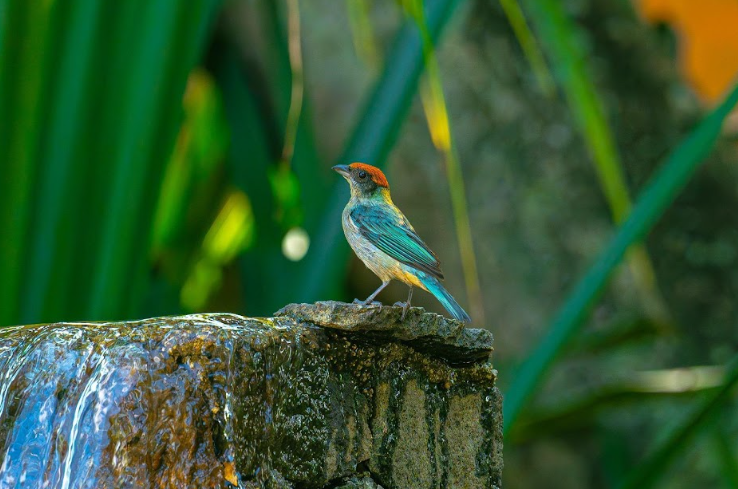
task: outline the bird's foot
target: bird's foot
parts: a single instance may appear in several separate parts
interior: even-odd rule
[[[403,311],[401,316],[401,320],[404,320],[407,312],[410,306],[410,302],[401,302],[399,301],[392,305],[399,307],[402,307]]]
[[[370,301],[370,302],[362,300],[355,298],[352,303],[355,304],[363,306],[382,306],[382,303],[379,301]]]

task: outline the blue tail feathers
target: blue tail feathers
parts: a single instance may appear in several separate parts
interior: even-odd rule
[[[470,317],[451,295],[435,277],[426,274],[422,272],[416,272],[418,277],[428,291],[432,293],[454,318],[465,323],[471,323],[471,318]]]

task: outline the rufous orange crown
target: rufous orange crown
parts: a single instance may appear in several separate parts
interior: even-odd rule
[[[389,188],[388,182],[383,172],[378,168],[368,164],[358,162],[354,162],[348,166],[352,169],[360,169],[366,171],[371,177],[373,182],[379,186],[385,188]]]

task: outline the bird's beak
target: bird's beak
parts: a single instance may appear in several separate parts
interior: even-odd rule
[[[345,178],[348,178],[350,171],[348,165],[337,165],[332,167],[332,169],[340,174]]]

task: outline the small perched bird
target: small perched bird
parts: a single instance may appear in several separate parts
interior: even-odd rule
[[[439,262],[435,255],[418,236],[405,216],[392,202],[387,178],[379,168],[363,163],[353,163],[349,165],[339,165],[332,167],[348,181],[351,191],[351,197],[342,214],[342,225],[347,240],[354,251],[364,264],[382,280],[382,284],[362,304],[367,305],[394,279],[405,283],[410,287],[407,302],[396,304],[403,306],[403,319],[410,305],[414,286],[422,288],[435,296],[454,318],[467,323],[471,321],[470,317],[440,283],[443,277]]]

